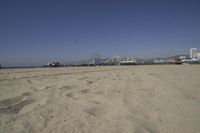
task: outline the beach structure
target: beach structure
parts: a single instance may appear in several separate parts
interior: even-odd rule
[[[105,59],[101,59],[99,55],[97,53],[93,53],[90,59],[90,63],[87,65],[96,65],[94,66],[99,65],[134,65],[138,64],[138,62],[136,58],[132,57],[125,57],[123,58],[118,55],[115,55],[110,58]]]
[[[191,59],[186,59],[182,60],[182,63],[191,64],[200,64],[200,59],[193,58]]]
[[[165,60],[161,59],[156,59],[152,62],[155,64],[163,64],[167,63]]]
[[[170,64],[174,64],[178,61],[173,58],[169,58],[165,61]]]
[[[97,65],[101,65],[102,63],[100,56],[98,53],[93,53],[90,58],[90,61],[88,65],[92,65],[96,66]]]
[[[45,65],[43,66],[48,67],[59,67],[64,66],[60,64],[62,63],[56,62],[50,62]]]
[[[182,60],[186,59],[186,56],[180,56],[179,59]]]
[[[138,64],[138,62],[136,58],[134,57],[127,57],[129,56],[123,57],[118,56],[120,55],[116,55],[112,57],[103,62],[104,65],[108,64],[117,65],[134,65]]]
[[[117,55],[116,55],[112,57],[103,62],[104,65],[119,65],[121,60],[121,57]]]
[[[120,62],[120,65],[134,65],[138,64],[137,60],[135,59],[137,58],[131,57],[124,57],[126,58],[122,58]]]

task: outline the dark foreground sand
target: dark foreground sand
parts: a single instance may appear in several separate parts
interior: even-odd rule
[[[106,67],[74,68],[51,68],[29,69],[1,70],[0,73],[0,133],[200,133],[200,65],[167,65],[165,66],[124,66]]]

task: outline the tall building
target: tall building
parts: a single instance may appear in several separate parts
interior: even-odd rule
[[[198,59],[200,59],[200,51],[198,54]]]
[[[198,52],[197,48],[190,48],[190,58],[197,58],[198,56]]]

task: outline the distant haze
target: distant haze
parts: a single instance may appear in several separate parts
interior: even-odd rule
[[[131,0],[59,0],[0,0],[0,63],[3,66],[30,66],[41,65],[49,62],[50,61],[59,61],[63,63],[78,61],[88,59],[93,52],[97,52],[103,57],[110,57],[114,55],[128,55],[146,58],[169,56],[181,54],[189,54],[189,47],[195,47],[200,48],[200,19],[199,15],[200,11],[200,0],[194,0]]]

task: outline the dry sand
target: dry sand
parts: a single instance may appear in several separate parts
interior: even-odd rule
[[[200,65],[168,65],[158,66],[124,66],[102,67],[68,68],[12,69],[14,70],[0,70],[0,133],[200,133]]]

